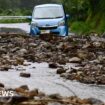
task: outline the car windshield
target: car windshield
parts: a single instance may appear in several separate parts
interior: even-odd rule
[[[64,12],[62,7],[58,6],[50,6],[46,7],[39,7],[35,8],[35,9],[33,13],[33,18],[38,19],[49,19],[56,18],[60,18],[64,16]]]

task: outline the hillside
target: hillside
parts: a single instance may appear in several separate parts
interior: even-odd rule
[[[40,0],[0,0],[0,15],[30,15],[32,12],[34,6],[39,4],[48,3],[54,3],[57,1],[55,0],[49,0],[51,1],[47,0],[42,0],[44,1]]]
[[[95,32],[102,33],[105,31],[105,18],[104,20],[105,14],[105,1],[103,0],[62,0],[63,5],[64,4],[66,11],[70,14],[71,20],[70,25],[71,23],[71,30],[80,34],[83,33]]]
[[[105,9],[105,1],[103,0],[99,0],[101,1],[97,0],[95,1],[98,1],[94,7],[92,11],[89,11],[89,14],[87,19],[87,23],[90,23],[92,28],[95,29],[97,29],[98,32],[103,32],[101,33],[105,32],[105,11],[104,13]]]

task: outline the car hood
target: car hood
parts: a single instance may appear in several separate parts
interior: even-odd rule
[[[54,26],[58,25],[59,22],[65,19],[63,18],[59,18],[55,19],[32,19],[32,23],[34,23],[38,25],[39,26]]]

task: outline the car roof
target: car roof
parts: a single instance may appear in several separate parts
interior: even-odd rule
[[[42,5],[38,5],[34,7],[43,7],[54,6],[60,6],[61,7],[63,5],[59,4],[40,4]]]

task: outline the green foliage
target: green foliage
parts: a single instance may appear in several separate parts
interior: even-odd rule
[[[77,22],[73,22],[71,25],[71,31],[72,31],[80,35],[85,33],[89,33],[91,29],[91,26],[85,22],[81,21],[75,21]]]
[[[21,23],[30,22],[30,20],[26,19],[2,19],[4,20],[0,20],[0,23]]]
[[[80,34],[89,32],[93,32],[93,31],[98,33],[102,33],[105,32],[105,0],[62,0],[63,5],[64,4],[66,10],[70,15],[71,13],[71,24],[72,22],[71,27],[72,31],[73,31]]]
[[[44,3],[51,3],[49,2],[54,3],[58,1],[59,0],[49,0],[51,1],[47,0],[0,0],[0,15],[31,15],[32,13],[33,7],[36,5]]]
[[[6,16],[4,15],[14,16],[18,16],[31,15],[32,14],[32,10],[23,8],[24,9],[3,9],[5,10],[1,9],[0,10],[0,16]]]
[[[96,28],[96,32],[100,33],[104,33],[105,31],[105,15],[103,15],[98,23]],[[99,16],[100,16],[100,15],[99,14]]]
[[[89,2],[87,2],[88,0],[87,1],[83,0],[62,0],[62,2],[64,5],[66,12],[70,14],[72,17],[70,18],[74,21],[77,20],[75,21],[82,20],[83,20],[87,17],[88,11],[87,11],[89,6]]]

